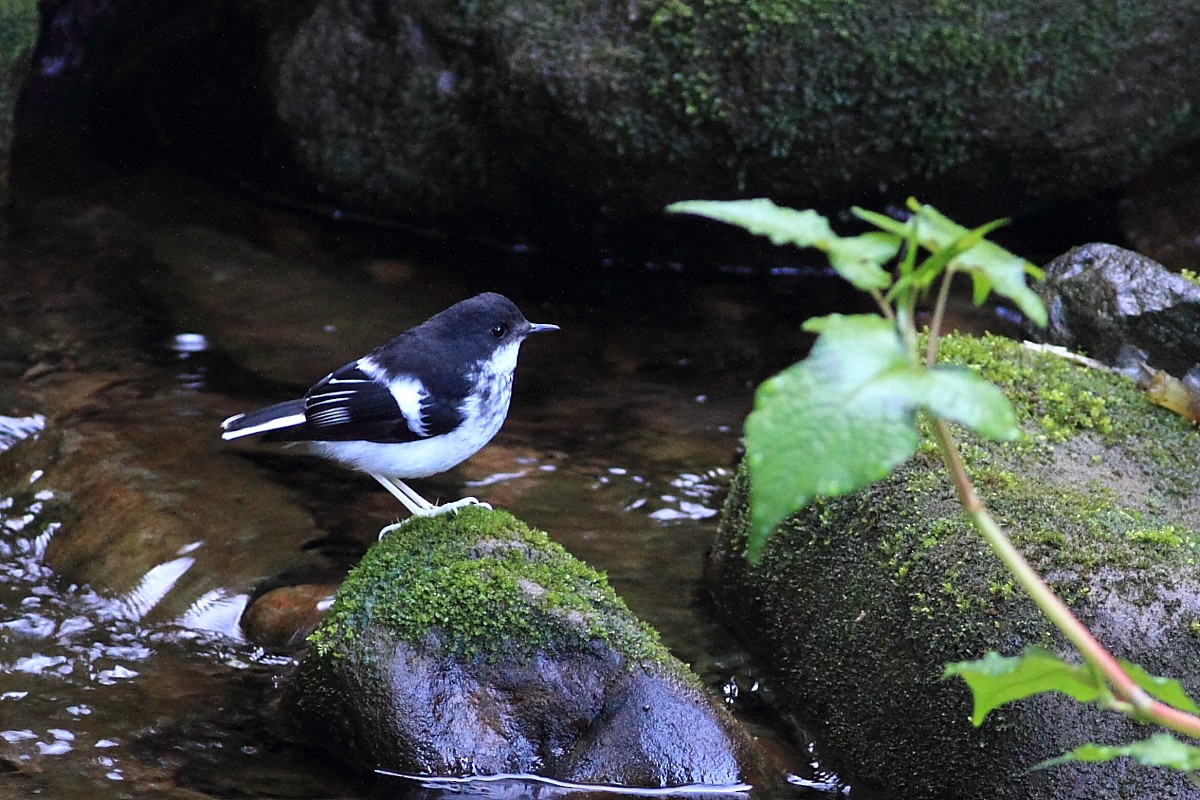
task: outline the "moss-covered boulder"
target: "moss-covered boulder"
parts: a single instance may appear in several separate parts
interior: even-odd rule
[[[366,772],[378,768],[439,777],[523,772],[570,781],[649,787],[757,782],[764,776],[757,746],[689,671],[666,651],[654,631],[634,617],[599,574],[505,512],[469,508],[452,517],[414,518],[384,537],[348,576],[288,691],[288,703],[306,731],[332,757]]]
[[[14,0],[0,4],[0,207],[8,204],[9,164],[19,95],[32,60],[32,56],[38,33],[38,0]]]
[[[736,478],[708,569],[712,590],[721,611],[765,664],[779,699],[815,727],[832,766],[856,787],[888,787],[886,796],[980,800],[1196,797],[1196,788],[1178,775],[1122,762],[1031,770],[1035,764],[1088,741],[1118,743],[1146,737],[1149,731],[1118,716],[1053,695],[1024,700],[993,713],[979,730],[970,726],[971,697],[960,680],[940,681],[944,664],[981,657],[989,648],[1010,656],[1035,643],[1066,655],[1069,650],[970,527],[931,445],[885,480],[853,495],[816,502],[789,519],[771,536],[761,565],[750,567],[742,557],[746,524],[746,475]],[[1186,421],[1148,403],[1127,380],[1001,339],[953,336],[942,349],[946,358],[969,366],[1004,387],[1013,400],[1028,436],[1016,443],[995,444],[964,437],[965,457],[979,492],[1016,544],[1088,625],[1117,655],[1182,681],[1193,697],[1200,697],[1200,554],[1196,541],[1200,525],[1200,434]]]
[[[1136,175],[1156,155],[1197,137],[1200,102],[1200,19],[1191,0],[1134,0],[1118,5],[1050,3],[1040,0],[990,0],[970,5],[922,0],[780,2],[776,0],[649,0],[603,3],[491,0],[433,3],[317,1],[261,3],[270,42],[265,81],[296,157],[338,205],[392,215],[456,217],[464,227],[506,221],[526,232],[540,224],[577,238],[583,225],[656,216],[666,202],[691,196],[768,195],[800,207],[904,190],[998,217],[1026,203],[1078,198]]]

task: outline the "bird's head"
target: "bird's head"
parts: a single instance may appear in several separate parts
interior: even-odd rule
[[[461,341],[470,341],[489,350],[520,344],[530,334],[559,330],[559,325],[529,322],[511,300],[497,293],[484,293],[460,302],[430,320],[441,322],[445,316],[450,335]]]

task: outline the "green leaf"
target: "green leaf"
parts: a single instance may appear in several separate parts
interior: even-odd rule
[[[931,253],[921,264],[914,274],[914,284],[923,290],[930,286],[951,267],[957,270],[961,265],[957,260],[959,256],[965,253],[983,241],[987,234],[1004,224],[1006,220],[997,220],[968,231],[963,228],[963,234],[941,249]],[[979,306],[986,298],[986,293],[981,297],[975,297],[974,302]],[[975,272],[976,277],[981,273]]]
[[[1082,702],[1093,702],[1109,692],[1106,685],[1090,668],[1063,661],[1044,649],[1030,646],[1020,657],[1004,657],[990,650],[982,659],[951,664],[946,667],[942,677],[960,676],[964,679],[973,692],[974,700],[973,723],[978,727],[990,712],[999,706],[1040,692],[1060,691]],[[1176,680],[1152,676],[1137,664],[1122,660],[1121,666],[1137,685],[1159,700],[1190,713],[1197,713],[1198,709]]]
[[[1019,437],[1020,431],[1015,413],[1006,395],[997,387],[981,378],[969,369],[948,365],[939,365],[931,369],[920,366],[881,377],[875,391],[910,405],[927,409],[936,417],[955,421],[990,439],[1007,440]]]
[[[1041,300],[1026,284],[1027,275],[1039,281],[1045,274],[1027,261],[986,240],[980,240],[952,259],[956,269],[970,273],[973,279],[975,303],[981,303],[991,290],[1009,299],[1032,321],[1042,327],[1047,323],[1047,312]],[[971,232],[946,217],[931,206],[921,204],[910,198],[908,206],[914,213],[918,239],[923,247],[935,252],[953,246],[955,242]],[[990,231],[994,223],[977,230]]]
[[[872,232],[850,237],[840,237],[813,245],[827,253],[831,266],[843,278],[859,290],[885,289],[891,282],[891,276],[880,266],[896,255],[901,239],[885,232]]]
[[[685,201],[672,204],[666,208],[666,212],[693,214],[735,225],[757,235],[767,236],[775,245],[791,244],[800,247],[812,247],[827,253],[835,271],[857,288],[863,290],[881,290],[891,284],[891,277],[882,267],[883,263],[891,259],[899,249],[900,238],[887,232],[875,232],[849,237],[840,237],[835,234],[826,218],[812,210],[797,210],[778,206],[768,198],[738,201]]]
[[[1020,435],[1015,416],[1007,399],[998,389],[968,370],[942,365],[929,368],[912,360],[891,323],[875,315],[831,316],[809,320],[804,327],[821,334],[807,358],[764,382],[757,391],[755,408],[746,421],[745,436],[751,487],[751,529],[746,550],[749,558],[756,561],[771,530],[788,515],[817,497],[844,494],[876,481],[912,455],[919,441],[914,417],[919,408],[966,425],[987,437],[1001,439]]]
[[[1070,762],[1104,762],[1120,757],[1130,757],[1144,766],[1165,767],[1184,772],[1193,772],[1200,769],[1200,747],[1185,743],[1166,733],[1159,733],[1147,739],[1120,746],[1107,746],[1088,743],[1067,753],[1040,763],[1034,768],[1043,768]]]
[[[875,226],[881,230],[886,231],[903,238],[908,235],[910,228],[909,223],[896,220],[889,216],[862,208],[854,205],[851,210],[854,215]]]
[[[1121,659],[1120,663],[1123,669],[1138,686],[1155,698],[1178,709],[1194,714],[1200,714],[1200,710],[1195,703],[1186,693],[1179,682],[1173,679],[1153,676],[1148,673],[1140,665]]]
[[[953,663],[946,666],[942,679],[954,676],[962,677],[972,691],[974,702],[972,721],[976,728],[982,724],[988,713],[1004,704],[1042,692],[1055,691],[1065,693],[1080,702],[1092,702],[1108,692],[1105,686],[1090,668],[1065,662],[1044,649],[1031,646],[1019,657],[1004,657],[991,650],[982,659]]]

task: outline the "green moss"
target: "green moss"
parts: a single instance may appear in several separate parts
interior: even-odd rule
[[[16,0],[0,4],[0,152],[7,150],[11,138],[13,119],[17,93],[23,80],[23,75],[37,37],[38,15],[36,0]]]
[[[1052,585],[1069,601],[1076,599],[1093,576],[1108,570],[1150,569],[1165,557],[1174,562],[1192,563],[1194,546],[1189,531],[1173,524],[1147,528],[1148,516],[1128,510],[1112,491],[1095,485],[1057,486],[1048,492],[1047,484],[992,465],[977,475],[976,485],[987,506],[1021,551],[1051,578]],[[870,530],[863,535],[875,537],[879,565],[900,597],[908,598],[909,612],[932,620],[978,611],[994,616],[998,606],[1014,602],[1013,581],[983,543],[958,506],[938,465],[920,457],[901,468],[871,496]],[[803,512],[788,525],[795,530],[780,535],[780,549],[793,548],[799,536],[808,542],[800,551],[811,555],[813,547],[837,548],[834,531],[861,528],[865,511],[863,497],[828,500],[820,516]],[[889,498],[881,504],[879,494]]]
[[[434,634],[449,651],[466,656],[533,653],[539,650],[582,648],[595,639],[607,641],[633,661],[668,658],[656,632],[633,616],[602,575],[577,560],[541,532],[528,527],[505,512],[472,507],[453,515],[411,519],[374,546],[345,580],[327,617],[309,639],[322,656],[341,656],[371,626],[418,647]]]
[[[1157,551],[1164,550],[1175,550],[1186,547],[1195,550],[1197,546],[1197,538],[1195,533],[1181,526],[1172,524],[1168,524],[1153,528],[1140,528],[1128,531],[1126,535],[1132,543],[1150,548]]]
[[[1028,349],[1000,336],[975,337],[957,334],[946,337],[939,348],[939,359],[969,367],[1005,391],[1029,437],[1015,447],[995,445],[968,438],[963,443],[965,459],[972,470],[986,469],[1000,454],[1016,463],[1037,461],[1082,479],[1098,466],[1117,462],[1146,482],[1149,495],[1138,499],[1155,510],[1169,511],[1194,493],[1195,475],[1200,473],[1200,451],[1194,446],[1195,428],[1181,417],[1151,404],[1129,379],[1106,370],[1084,368],[1060,356]]]
[[[839,0],[655,0],[640,7],[648,39],[650,98],[668,104],[693,127],[712,122],[737,128],[739,150],[788,158],[798,151],[816,155],[832,148],[830,140],[844,114],[865,107],[879,109],[868,156],[900,151],[920,154],[916,172],[930,178],[966,161],[976,146],[974,118],[983,108],[1013,108],[1027,126],[1045,130],[1063,107],[1072,104],[1081,86],[1110,70],[1129,42],[1141,41],[1157,22],[1151,5],[1090,7],[990,0],[969,6],[947,0],[923,3],[849,3]],[[1054,69],[1046,69],[1044,53],[1054,53]],[[1178,135],[1182,121],[1169,126]]]
[[[1100,370],[1081,370],[1078,365],[1053,354],[1031,351],[1006,338],[988,335],[982,337],[954,334],[943,339],[939,348],[939,360],[966,365],[1003,389],[1009,397],[1024,424],[1035,426],[1034,435],[1043,436],[1051,442],[1061,442],[1081,432],[1096,433],[1107,443],[1119,442],[1129,432],[1118,429],[1111,410],[1113,403],[1139,409],[1149,406],[1135,386],[1125,378]]]
[[[967,366],[1005,389],[1027,434],[1023,441],[996,444],[961,432],[961,446],[977,491],[1017,546],[1067,602],[1088,616],[1094,587],[1119,585],[1134,609],[1159,604],[1157,592],[1177,575],[1197,572],[1196,520],[1182,516],[1181,496],[1193,497],[1200,461],[1195,430],[1185,420],[1149,403],[1129,381],[1106,371],[1088,369],[1055,355],[1031,351],[1005,338],[952,335],[943,343],[942,359]],[[751,573],[751,590],[764,606],[740,614],[766,613],[768,627],[812,674],[844,675],[846,651],[864,660],[919,645],[924,655],[907,665],[885,668],[903,686],[918,686],[933,679],[941,664],[976,656],[988,648],[1014,652],[1014,642],[1060,647],[1063,643],[967,521],[935,451],[924,448],[886,479],[849,496],[819,499],[786,521],[771,537],[761,567],[736,566]],[[721,552],[739,552],[745,540],[745,470],[736,479],[722,524]],[[1101,482],[1103,474],[1120,476],[1115,486]],[[781,626],[793,632],[794,641],[778,631]]]

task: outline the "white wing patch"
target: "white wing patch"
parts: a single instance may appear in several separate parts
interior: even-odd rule
[[[422,414],[422,406],[429,395],[421,381],[413,376],[398,376],[389,382],[387,373],[372,357],[366,356],[357,360],[356,367],[378,383],[387,387],[395,400],[410,430],[421,437],[429,437],[428,426]]]
[[[368,355],[359,359],[356,363],[357,368],[365,374],[381,383],[386,380],[385,370]]]
[[[366,374],[371,376],[377,384],[381,384],[387,387],[408,424],[408,429],[420,437],[430,436],[430,428],[425,421],[425,415],[421,413],[421,405],[430,395],[425,389],[425,384],[410,375],[399,375],[389,383],[388,374],[371,356],[365,355],[358,362],[359,369]]]
[[[388,387],[400,410],[410,430],[422,437],[429,436],[428,427],[423,417],[422,410],[422,405],[428,397],[428,393],[422,383],[414,377],[406,376],[393,381]]]

